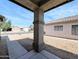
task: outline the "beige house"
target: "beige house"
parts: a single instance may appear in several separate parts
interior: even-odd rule
[[[44,27],[45,35],[53,36],[66,38],[77,39],[78,39],[78,16],[76,15],[77,16],[73,16],[60,19],[56,20],[46,23]]]
[[[23,27],[13,26],[12,29],[13,32],[20,32],[24,31],[25,32],[29,32],[29,29],[31,28],[27,27]]]
[[[13,26],[12,29],[13,32],[18,32],[22,31],[20,27],[16,26]]]
[[[23,31],[25,32],[29,32],[29,29],[31,28],[27,27],[23,27]]]

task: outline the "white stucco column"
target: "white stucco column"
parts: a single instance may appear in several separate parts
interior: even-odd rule
[[[34,23],[33,21],[34,25],[34,35],[33,48],[36,52],[39,52],[44,49],[43,34],[44,34],[43,25],[44,27],[44,11],[41,9],[37,8],[34,13]]]

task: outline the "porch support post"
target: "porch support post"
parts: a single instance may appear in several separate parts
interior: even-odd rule
[[[42,9],[38,8],[34,11],[34,20],[33,25],[34,23],[34,35],[33,48],[36,52],[39,52],[44,49],[43,34],[44,34],[43,28],[44,24],[44,11]]]

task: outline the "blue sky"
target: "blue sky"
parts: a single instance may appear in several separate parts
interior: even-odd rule
[[[12,22],[12,25],[17,26],[23,27],[27,27],[31,25],[34,19],[34,14],[30,11],[19,6],[7,0],[0,0],[0,15],[2,15],[6,17],[6,18]],[[74,1],[59,7],[49,11],[44,14],[44,18],[45,22],[51,21],[54,20],[65,17],[77,15],[78,13],[78,8],[77,3],[78,5],[78,0],[74,0]]]

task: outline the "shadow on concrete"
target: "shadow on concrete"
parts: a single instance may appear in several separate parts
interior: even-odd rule
[[[20,39],[16,40],[27,50],[30,51],[34,48],[32,48],[33,39],[27,38],[22,38],[24,39]]]

